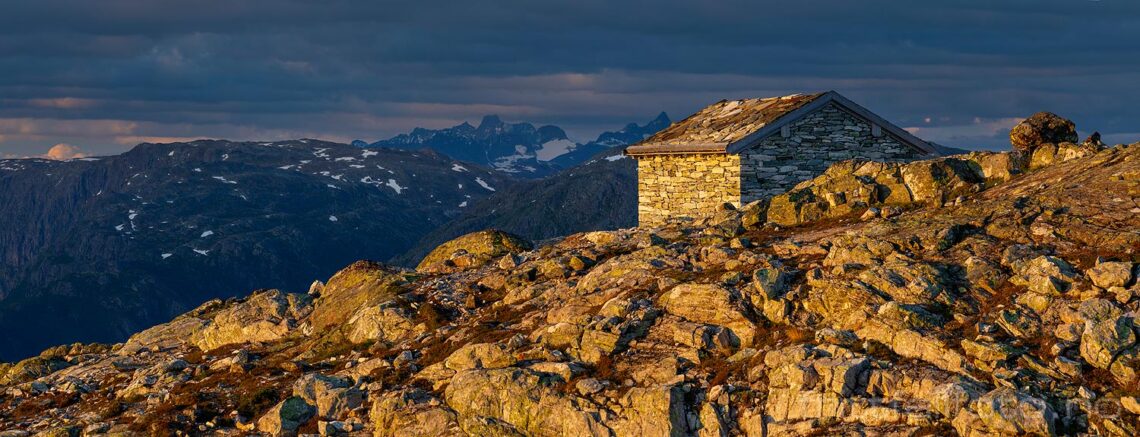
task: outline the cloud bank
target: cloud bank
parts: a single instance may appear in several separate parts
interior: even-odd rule
[[[58,160],[68,160],[88,157],[79,148],[68,144],[60,143],[51,147],[43,157],[47,159]]]
[[[269,139],[316,137],[341,141],[384,138],[417,126],[444,127],[494,112],[507,119],[559,124],[581,139],[665,111],[677,118],[719,99],[835,89],[928,139],[957,147],[1004,148],[1008,121],[1045,109],[1073,118],[1082,131],[1100,130],[1108,138],[1127,138],[1140,114],[1132,101],[1140,97],[1140,2],[1052,0],[965,0],[943,5],[872,0],[686,2],[682,1],[468,2],[402,2],[270,0],[223,1],[127,0],[43,0],[6,5],[0,20],[0,155],[33,155],[55,143],[75,144],[92,154],[117,153],[138,142],[202,138]]]

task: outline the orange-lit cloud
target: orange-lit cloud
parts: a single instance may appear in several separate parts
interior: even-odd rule
[[[87,156],[86,154],[82,152],[80,148],[64,143],[60,143],[51,147],[46,154],[42,155],[43,158],[55,160],[65,160],[83,158]]]
[[[98,102],[97,100],[80,98],[64,97],[66,98],[35,99],[31,99],[27,102],[32,106],[44,108],[63,109],[80,109],[94,107]]]
[[[202,137],[186,137],[164,136],[117,136],[112,138],[115,143],[126,146],[133,146],[142,143],[155,143],[160,144],[164,143],[187,142],[202,139]]]

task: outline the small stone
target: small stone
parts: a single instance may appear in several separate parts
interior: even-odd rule
[[[1093,400],[1097,398],[1096,393],[1087,387],[1081,386],[1078,390],[1078,394],[1084,399]]]
[[[860,220],[867,221],[875,219],[880,217],[881,212],[878,208],[872,207],[866,210],[860,217]]]
[[[325,285],[322,281],[318,280],[314,280],[311,284],[308,293],[310,296],[317,297],[321,294]]]
[[[1122,396],[1120,399],[1121,404],[1125,409],[1134,414],[1140,415],[1140,398],[1132,396]]]
[[[1029,315],[1020,311],[1007,309],[999,312],[997,316],[997,324],[1014,336],[1024,339],[1037,337],[1040,333],[1040,326],[1039,322]]]
[[[585,396],[595,394],[601,392],[606,386],[598,380],[593,378],[587,378],[581,380],[576,383],[575,387],[580,394]]]

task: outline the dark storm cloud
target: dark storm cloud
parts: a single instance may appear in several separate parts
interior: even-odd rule
[[[922,2],[822,0],[818,1],[620,2],[604,1],[412,2],[255,0],[235,1],[53,0],[5,4],[0,19],[0,155],[39,155],[56,143],[68,143],[98,154],[120,151],[136,142],[206,137],[273,139],[306,136],[342,140],[383,138],[418,125],[438,127],[496,112],[508,119],[556,123],[583,137],[667,110],[676,118],[718,99],[834,88],[928,138],[957,147],[1001,147],[1008,124],[1037,110],[1052,110],[1073,118],[1083,130],[1098,129],[1117,141],[1140,137],[1134,100],[1139,96],[1140,4],[1129,1],[990,1]]]

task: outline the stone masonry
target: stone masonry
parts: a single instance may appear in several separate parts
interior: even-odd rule
[[[789,124],[789,134],[786,138],[780,133],[769,136],[753,147],[739,154],[742,166],[741,197],[737,202],[746,203],[782,193],[803,181],[819,175],[835,162],[857,158],[876,161],[908,161],[920,158],[920,152],[903,144],[880,129],[876,137],[870,123],[854,116],[834,104],[830,104]]]
[[[670,216],[696,216],[715,210],[724,203],[731,203],[738,206],[741,198],[740,177],[741,166],[739,155],[717,154],[680,154],[648,156],[638,159],[639,224],[643,226],[663,223]]]
[[[831,103],[803,116],[738,154],[714,153],[680,154],[663,154],[638,157],[639,226],[657,226],[671,217],[700,217],[714,213],[724,202],[737,206],[781,193],[820,174],[835,162],[857,158],[878,161],[908,161],[921,158],[923,153],[904,144],[883,130]]]

